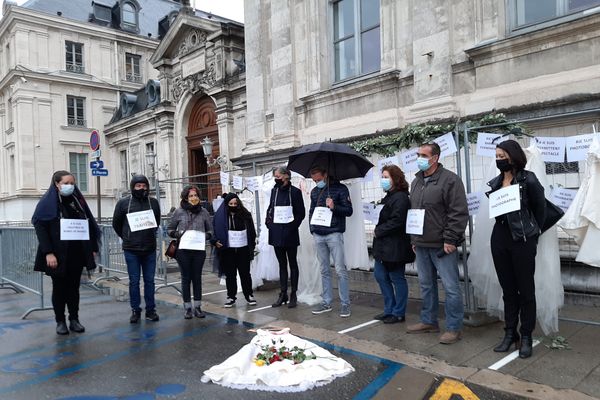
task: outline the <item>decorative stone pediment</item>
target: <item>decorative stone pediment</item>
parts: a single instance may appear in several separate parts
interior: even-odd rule
[[[185,77],[181,74],[173,79],[172,92],[173,98],[175,102],[178,102],[182,95],[187,91],[193,94],[196,94],[200,92],[206,91],[216,84],[215,64],[211,63],[206,70]]]
[[[181,58],[197,49],[205,46],[207,36],[207,32],[197,29],[191,29],[180,41],[180,43],[177,48],[177,56]]]

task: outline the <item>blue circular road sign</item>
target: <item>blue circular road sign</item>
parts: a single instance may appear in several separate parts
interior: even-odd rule
[[[89,143],[91,150],[95,151],[99,150],[100,146],[100,138],[99,134],[97,130],[93,130],[91,133],[90,137],[90,141]]]

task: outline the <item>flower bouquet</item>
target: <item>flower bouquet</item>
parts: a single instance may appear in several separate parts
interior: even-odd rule
[[[318,357],[312,353],[308,353],[303,349],[296,346],[289,348],[285,346],[283,338],[278,340],[280,341],[272,340],[270,345],[261,346],[261,351],[252,359],[256,366],[260,366],[269,365],[279,361],[288,360],[293,361],[293,364],[299,364],[308,359],[315,359]]]

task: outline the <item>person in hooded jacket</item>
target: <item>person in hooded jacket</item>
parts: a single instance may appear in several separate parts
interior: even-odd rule
[[[532,335],[536,321],[536,305],[534,273],[538,239],[545,220],[546,204],[543,187],[533,172],[524,169],[527,162],[526,156],[520,145],[515,140],[508,140],[498,144],[496,148],[496,164],[501,173],[487,184],[492,188],[486,195],[512,185],[519,185],[521,203],[519,210],[498,216],[491,235],[491,252],[499,282],[502,288],[503,294],[505,321],[505,338],[494,348],[494,352],[507,352],[513,343],[518,347],[520,339],[519,358],[527,358],[532,356]],[[521,337],[517,331],[519,320]]]
[[[146,319],[150,321],[158,321],[159,317],[157,313],[154,294],[155,288],[154,284],[156,264],[156,233],[161,220],[161,216],[159,202],[154,198],[149,197],[149,180],[143,175],[135,175],[131,180],[130,185],[131,195],[123,198],[118,201],[114,209],[112,225],[114,230],[122,240],[122,246],[129,276],[130,303],[132,312],[129,323],[138,323],[141,317],[141,311],[140,278],[143,273],[144,287],[144,297],[146,309]]]
[[[293,308],[297,306],[297,294],[299,275],[299,271],[297,259],[297,249],[300,243],[298,230],[305,216],[305,208],[301,190],[293,186],[290,181],[291,176],[290,171],[283,167],[279,167],[274,170],[275,186],[271,191],[270,202],[267,210],[266,225],[269,231],[269,244],[273,247],[279,264],[280,284],[281,291],[276,301],[271,307],[279,307],[289,301],[288,308]],[[291,281],[291,290],[289,299],[287,294],[288,282],[288,260],[290,269]]]
[[[219,207],[215,214],[213,222],[214,230],[214,237],[212,242],[217,249],[220,264],[220,269],[226,276],[227,299],[223,306],[227,309],[234,306],[236,302],[237,284],[236,276],[239,272],[243,293],[248,304],[252,306],[257,304],[253,294],[250,270],[250,264],[254,257],[254,251],[256,244],[256,232],[251,214],[243,205],[236,193],[230,193],[225,196],[223,205]]]
[[[406,232],[406,221],[410,203],[408,191],[409,187],[402,170],[397,165],[387,165],[382,168],[381,187],[387,193],[381,202],[383,207],[379,215],[379,219],[374,231],[373,247],[374,267],[374,275],[380,287],[384,300],[384,312],[374,318],[382,321],[386,324],[404,322],[408,297],[408,287],[405,275],[405,264],[414,261],[415,257],[411,244],[410,237]]]
[[[185,186],[181,194],[180,208],[175,210],[167,227],[168,236],[179,239],[179,247],[175,256],[181,272],[181,282],[184,307],[184,319],[190,319],[194,316],[204,319],[205,315],[201,308],[202,284],[202,271],[206,257],[205,242],[212,238],[212,222],[208,211],[200,204],[200,190],[196,185]],[[193,312],[192,308],[190,287],[193,283],[194,305]]]
[[[51,185],[38,203],[32,217],[32,221],[39,243],[36,256],[34,270],[44,272],[52,278],[52,302],[57,324],[56,333],[60,335],[69,334],[69,329],[74,332],[81,333],[86,330],[79,321],[79,291],[81,275],[84,267],[89,271],[96,268],[94,257],[98,251],[101,232],[82,194],[75,184],[75,177],[69,171],[57,171],[53,174]],[[66,229],[61,229],[61,221],[68,223],[68,220],[87,220],[88,239],[69,237]],[[66,324],[65,311],[65,306],[69,313],[69,328]]]

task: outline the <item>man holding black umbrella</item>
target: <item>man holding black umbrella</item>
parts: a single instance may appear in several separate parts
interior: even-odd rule
[[[338,290],[341,303],[340,317],[350,317],[350,304],[348,276],[344,258],[344,249],[343,234],[346,228],[346,217],[351,216],[353,211],[348,189],[345,185],[329,176],[324,167],[313,167],[310,172],[311,177],[317,186],[311,192],[311,202],[309,214],[310,230],[314,237],[317,254],[321,269],[322,283],[322,303],[311,312],[315,314],[320,314],[332,311],[332,288],[330,261],[332,257],[338,278]]]

